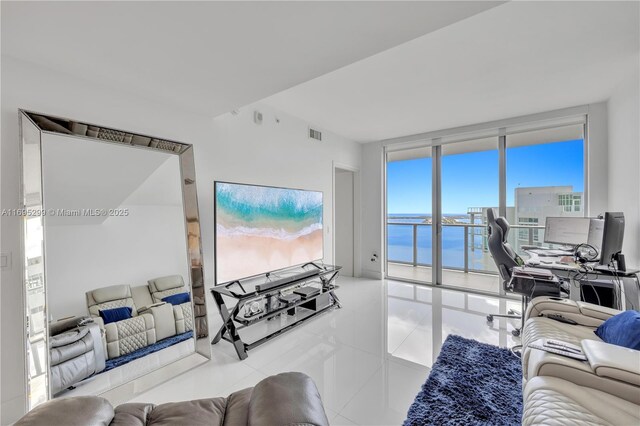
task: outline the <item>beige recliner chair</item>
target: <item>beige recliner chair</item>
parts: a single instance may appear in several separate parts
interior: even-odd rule
[[[182,293],[189,293],[191,298],[192,296],[184,283],[182,276],[178,275],[172,275],[148,280],[149,288],[153,302],[158,303],[163,302],[162,299],[166,297]],[[194,329],[194,319],[191,301],[177,305],[173,305],[173,311],[176,331],[177,335]]]
[[[533,300],[526,312],[526,320],[523,330],[523,348],[522,357],[524,392],[523,425],[554,424],[561,420],[578,424],[640,424],[640,351],[609,344],[603,341],[594,333],[595,329],[607,319],[621,312],[619,311],[587,303],[563,299],[541,297]],[[540,344],[544,339],[553,339],[579,346],[587,359],[584,361],[552,353],[533,347],[536,343]],[[559,315],[575,324],[553,320],[547,316],[555,314]]]
[[[93,290],[86,293],[87,306],[90,314],[104,331],[103,337],[108,359],[116,358],[157,342],[154,316],[149,312],[139,313],[135,305],[130,286],[126,285],[114,285]],[[105,324],[100,315],[100,310],[127,307],[131,308],[132,318]]]
[[[596,328],[609,318],[618,314],[620,311],[593,304],[566,299],[543,297],[532,299],[525,315],[525,322],[522,335],[522,363],[524,379],[540,375],[539,370],[546,364],[545,359],[550,362],[561,360],[568,360],[560,356],[552,356],[548,353],[540,350],[531,348],[531,343],[545,339],[553,339],[580,346],[583,340],[602,341],[594,332]],[[560,315],[570,321],[576,321],[577,325],[566,323],[549,318],[548,315]],[[532,360],[536,362],[532,364]]]

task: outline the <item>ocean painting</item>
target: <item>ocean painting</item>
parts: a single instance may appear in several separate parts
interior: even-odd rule
[[[215,182],[216,270],[216,283],[219,284],[280,269],[321,259],[323,255],[323,232],[322,228],[323,200],[323,192],[219,182]]]

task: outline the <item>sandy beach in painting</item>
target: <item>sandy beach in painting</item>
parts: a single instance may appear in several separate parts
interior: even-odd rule
[[[322,230],[316,230],[310,234],[298,237],[294,240],[283,240],[269,237],[253,236],[220,236],[217,240],[218,259],[217,274],[219,283],[268,271],[285,268],[291,265],[295,265],[322,258]]]
[[[322,211],[322,192],[222,183],[216,183],[216,282],[220,283],[268,272],[323,258]]]

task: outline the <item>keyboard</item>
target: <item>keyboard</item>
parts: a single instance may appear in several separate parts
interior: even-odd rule
[[[573,255],[573,252],[571,251],[555,249],[543,249],[540,248],[536,249],[532,249],[526,250],[541,256],[551,257],[560,256],[564,256]]]
[[[317,276],[320,270],[309,270],[295,275],[289,276],[272,281],[261,284],[256,285],[255,289],[259,292],[271,289],[286,284],[291,283],[305,279],[313,276]]]

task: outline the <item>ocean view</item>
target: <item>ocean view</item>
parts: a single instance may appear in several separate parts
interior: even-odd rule
[[[417,224],[417,262],[421,265],[431,265],[432,259],[432,228],[430,214],[388,214],[387,237],[388,241],[387,252],[389,261],[394,261],[411,263],[413,255],[413,224]],[[464,227],[455,225],[470,224],[470,217],[465,214],[444,214],[443,219],[442,239],[443,267],[464,269]],[[489,252],[483,252],[481,248],[482,241],[481,228],[476,226],[475,251],[469,251],[469,269],[487,270],[487,263],[485,257],[489,256]],[[476,223],[480,225],[480,218],[476,218]]]

